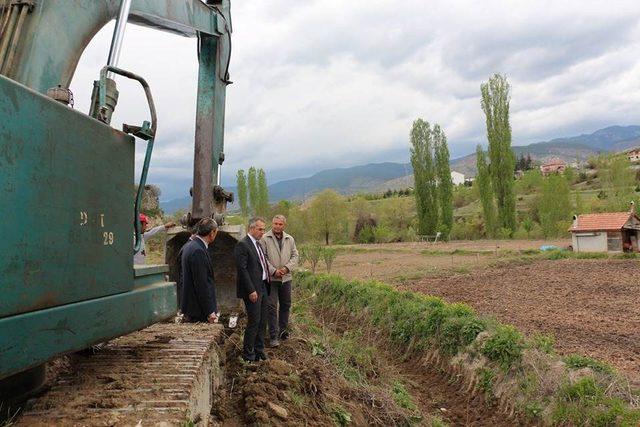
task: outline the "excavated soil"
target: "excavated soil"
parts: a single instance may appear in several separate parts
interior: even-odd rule
[[[461,301],[469,304],[482,314],[494,316],[501,321],[515,326],[529,335],[537,332],[554,334],[556,341],[556,347],[561,354],[579,353],[607,361],[628,376],[633,385],[640,387],[640,262],[636,260],[562,260],[558,261],[540,261],[525,265],[495,267],[475,271],[471,274],[455,274],[448,277],[425,278],[399,288],[440,296],[451,302]]]
[[[241,360],[241,331],[234,332],[227,338],[223,347],[225,382],[216,395],[210,419],[210,425],[223,426],[258,425],[308,426],[330,426],[341,425],[338,416],[341,408],[350,415],[350,425],[430,425],[434,416],[450,425],[481,426],[509,426],[520,425],[518,420],[508,418],[482,396],[466,393],[457,379],[438,367],[424,362],[417,356],[408,357],[387,347],[379,336],[362,336],[362,347],[375,345],[375,357],[367,370],[365,384],[355,384],[343,378],[329,356],[332,350],[326,349],[326,354],[313,352],[318,329],[337,338],[361,328],[343,313],[319,310],[316,306],[313,325],[295,323],[292,337],[274,349],[266,349],[270,360],[247,364]],[[399,407],[392,397],[391,385],[396,381],[402,381],[416,406],[413,410]]]

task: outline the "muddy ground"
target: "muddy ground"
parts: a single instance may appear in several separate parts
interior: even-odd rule
[[[640,260],[570,260],[553,261],[542,260],[523,265],[510,265],[480,269],[474,269],[472,273],[435,277],[427,277],[399,287],[405,289],[440,296],[450,302],[461,301],[469,304],[482,314],[494,316],[503,322],[514,325],[528,335],[538,332],[554,334],[556,342],[556,347],[561,354],[578,353],[594,357],[607,361],[628,376],[635,386],[640,386]]]
[[[517,420],[507,418],[482,396],[466,393],[452,376],[431,364],[421,363],[419,358],[409,357],[384,345],[378,336],[369,336],[365,329],[351,323],[345,315],[312,308],[304,302],[297,304],[293,318],[294,325],[292,337],[277,348],[266,349],[270,360],[249,364],[241,361],[241,335],[237,332],[231,334],[224,344],[225,364],[225,384],[218,391],[210,423],[219,426],[260,425],[320,426],[353,425],[359,426],[426,425],[508,426],[519,425]]]

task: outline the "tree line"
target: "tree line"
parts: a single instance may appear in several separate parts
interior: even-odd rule
[[[237,196],[242,216],[246,218],[250,215],[266,216],[269,210],[269,197],[268,188],[265,171],[261,168],[250,167],[246,175],[243,169],[238,170],[236,175],[237,187]]]

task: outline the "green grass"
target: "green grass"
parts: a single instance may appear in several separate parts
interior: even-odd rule
[[[497,362],[503,369],[507,370],[513,365],[521,360],[523,348],[525,347],[523,335],[512,326],[508,325],[499,325],[493,335],[486,341],[481,350],[483,354],[493,361]]]
[[[563,360],[568,367],[576,369],[585,368],[589,368],[594,371],[606,374],[614,374],[614,369],[608,364],[590,357],[576,354],[572,354],[564,357]]]
[[[486,368],[479,368],[477,372],[479,379],[478,385],[480,389],[484,392],[489,395],[493,395],[493,388],[494,380],[496,375],[494,371]]]
[[[338,405],[334,405],[330,408],[330,412],[334,419],[337,424],[341,426],[346,426],[350,424],[352,420],[351,419],[351,414],[347,410],[342,407]]]
[[[392,386],[392,394],[393,398],[397,405],[403,408],[414,412],[417,408],[411,396],[407,391],[403,384],[396,380]]]
[[[554,352],[555,339],[553,335],[540,333],[536,333],[531,337],[530,342],[530,347],[537,349],[545,353],[549,354],[553,354]]]
[[[605,396],[605,391],[593,377],[585,377],[572,384],[565,384],[559,391],[553,416],[553,422],[564,425],[605,426],[637,426],[640,421],[640,410],[629,408],[627,404],[618,398]]]

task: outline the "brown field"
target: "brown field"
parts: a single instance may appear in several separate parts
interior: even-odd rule
[[[469,241],[438,243],[401,243],[336,246],[339,252],[331,271],[350,278],[379,280],[392,283],[403,283],[420,279],[426,275],[446,275],[454,273],[468,272],[475,269],[503,263],[509,263],[522,257],[521,251],[537,250],[543,245],[554,245],[565,248],[571,242],[567,240],[552,241],[524,240],[490,240],[488,241]],[[320,261],[317,272],[327,272],[324,264]]]
[[[468,303],[481,314],[494,316],[502,322],[514,325],[526,334],[541,333],[553,334],[556,340],[556,348],[562,354],[579,353],[607,361],[629,377],[634,386],[640,385],[640,261],[634,259],[624,260],[546,260],[534,255],[520,255],[512,251],[537,248],[546,242],[498,242],[499,249],[495,251],[496,242],[471,242],[434,245],[402,244],[361,246],[340,254],[334,263],[333,272],[352,278],[374,278],[394,284],[404,289],[440,296],[451,302],[458,301]],[[445,253],[456,249],[473,252],[458,254]],[[483,255],[472,251],[489,251]],[[423,251],[428,248],[433,254]],[[437,247],[441,252],[433,251]]]

